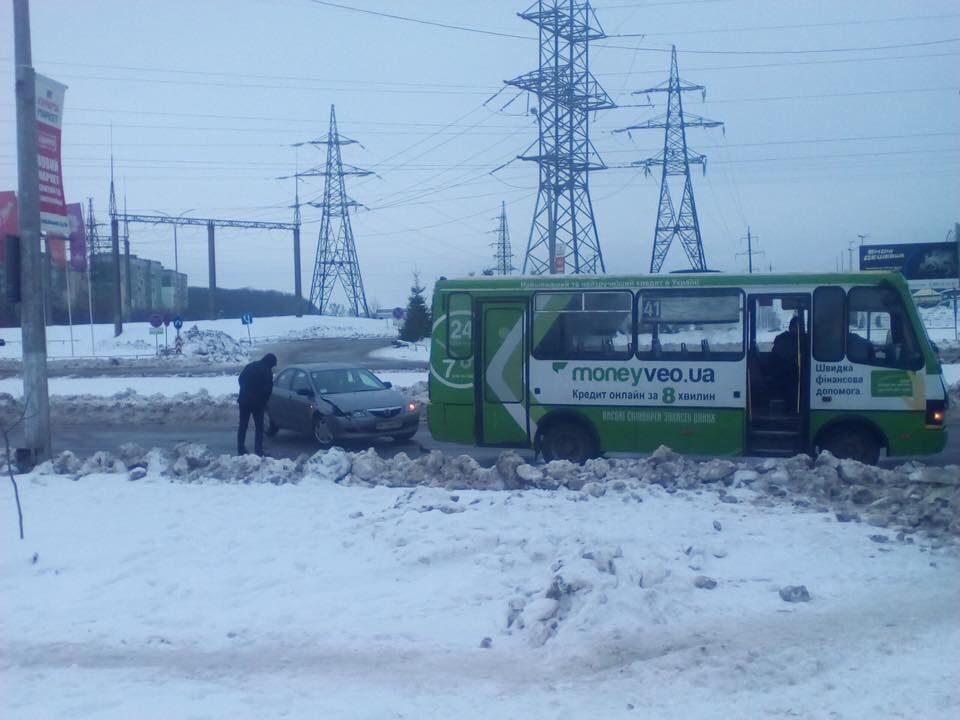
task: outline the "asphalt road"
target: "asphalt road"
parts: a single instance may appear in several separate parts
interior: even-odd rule
[[[370,352],[390,345],[390,340],[385,338],[374,339],[326,338],[322,339],[291,341],[264,344],[256,347],[252,353],[256,358],[267,352],[272,352],[278,357],[278,366],[297,363],[328,362],[355,362],[373,370],[404,370],[427,369],[428,363],[424,361],[407,361],[391,359],[381,359],[369,357]]]

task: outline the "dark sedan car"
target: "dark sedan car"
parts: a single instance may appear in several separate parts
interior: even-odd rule
[[[421,415],[419,405],[392,388],[389,382],[383,382],[368,370],[348,364],[330,363],[314,363],[287,367],[277,374],[265,418],[267,435],[274,435],[282,428],[312,434],[321,446],[327,447],[337,442],[359,442],[389,437],[398,442],[409,441],[418,430]]]

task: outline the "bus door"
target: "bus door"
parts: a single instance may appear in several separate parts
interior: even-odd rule
[[[747,451],[758,454],[789,456],[806,450],[809,412],[810,334],[811,297],[809,293],[772,293],[748,295],[748,347],[747,370],[748,378]]]
[[[480,380],[477,384],[477,434],[480,444],[529,446],[528,427],[526,315],[527,305],[525,300],[480,302],[479,312],[481,319]]]

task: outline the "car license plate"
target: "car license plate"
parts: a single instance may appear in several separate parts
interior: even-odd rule
[[[398,420],[393,421],[381,422],[376,424],[376,429],[381,430],[388,430],[399,429],[402,425],[402,421]]]

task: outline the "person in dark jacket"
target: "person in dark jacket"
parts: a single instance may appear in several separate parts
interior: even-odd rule
[[[255,453],[263,456],[264,412],[273,389],[273,368],[278,364],[275,354],[267,353],[262,359],[252,362],[245,366],[239,376],[239,393],[238,397],[239,411],[239,424],[237,440],[238,454],[242,455],[246,453],[245,441],[250,418],[253,417],[255,428]]]

